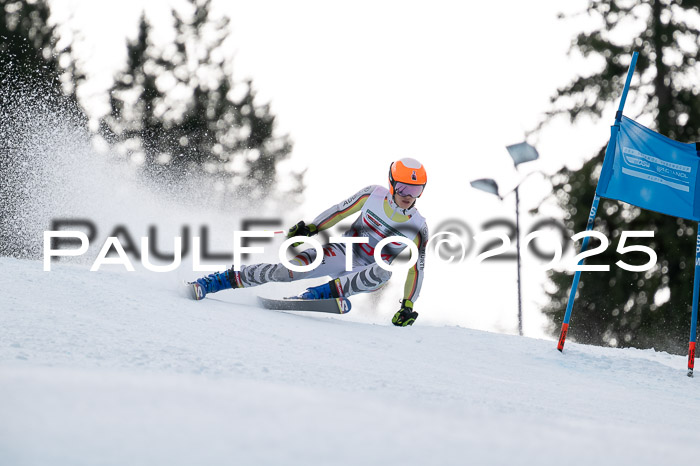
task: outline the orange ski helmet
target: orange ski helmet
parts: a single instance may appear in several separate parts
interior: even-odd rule
[[[394,162],[390,166],[389,177],[390,191],[392,196],[397,193],[402,196],[410,196],[416,198],[420,197],[427,182],[427,174],[424,166],[419,162],[412,158],[404,158]]]

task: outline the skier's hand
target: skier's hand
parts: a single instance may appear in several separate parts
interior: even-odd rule
[[[417,312],[413,311],[413,303],[407,299],[403,299],[401,309],[397,312],[392,319],[392,323],[396,326],[403,326],[403,327],[412,325],[418,316]]]
[[[318,233],[317,225],[312,224],[306,225],[304,221],[301,221],[289,229],[287,236],[289,238],[296,236],[312,236]],[[302,244],[302,242],[297,242],[292,244],[292,247],[296,247]]]

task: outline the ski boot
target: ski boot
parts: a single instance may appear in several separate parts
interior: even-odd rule
[[[209,293],[214,293],[226,289],[239,288],[243,287],[240,281],[240,273],[230,269],[223,272],[218,272],[198,279],[193,282],[189,282],[192,298],[196,300],[202,300]]]
[[[344,298],[344,294],[339,279],[334,279],[322,285],[309,288],[298,296],[299,299],[315,300],[322,299]]]

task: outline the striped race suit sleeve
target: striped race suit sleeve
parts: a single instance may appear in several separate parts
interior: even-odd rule
[[[342,202],[327,209],[314,219],[312,223],[317,226],[318,230],[321,231],[330,228],[344,219],[360,211],[376,186],[368,186]]]
[[[428,228],[425,222],[414,240],[419,252],[418,259],[414,266],[409,269],[404,288],[404,298],[415,302],[419,296],[422,284],[424,273],[425,260],[428,237]]]

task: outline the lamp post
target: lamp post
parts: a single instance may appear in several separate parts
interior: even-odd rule
[[[511,192],[515,192],[515,219],[516,251],[517,273],[518,307],[518,331],[520,336],[523,336],[522,315],[521,267],[520,241],[519,222],[519,186],[531,175],[538,172],[534,172],[529,174],[519,182],[517,186]],[[525,142],[506,147],[514,163],[516,170],[519,164],[535,160],[540,156],[534,147]],[[502,201],[510,192],[503,196],[500,195],[498,185],[494,179],[487,178],[475,180],[470,183],[472,187],[495,195]]]

